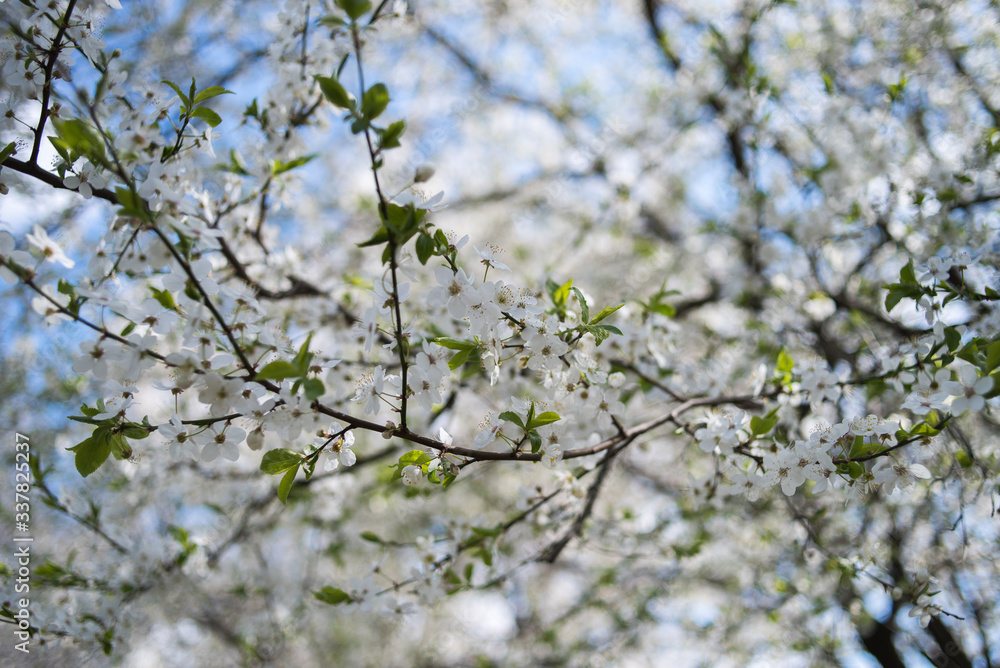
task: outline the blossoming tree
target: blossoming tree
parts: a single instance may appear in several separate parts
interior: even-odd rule
[[[26,435],[32,531],[31,606],[5,602],[0,615],[51,666],[95,656],[122,665],[884,665],[988,666],[1000,660],[996,562],[998,474],[1000,109],[996,5],[984,2],[510,2],[0,0],[4,37],[0,45],[0,273],[5,280],[2,371],[4,433]],[[18,564],[5,560],[5,586],[14,591]],[[21,530],[11,505],[3,516],[11,534]]]

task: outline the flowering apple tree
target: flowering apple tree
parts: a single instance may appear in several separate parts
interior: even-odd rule
[[[669,658],[670,665],[992,665],[1000,659],[997,581],[1000,358],[1000,79],[996,4],[972,0],[951,2],[504,2],[0,0],[0,253],[5,431],[25,436],[4,451],[30,500],[33,556],[22,582],[16,558],[2,568],[7,588],[30,587],[30,604],[6,601],[0,615],[23,645],[55,665],[103,654],[118,665],[303,664],[388,665],[629,665]],[[29,530],[12,507],[3,515],[11,534]]]

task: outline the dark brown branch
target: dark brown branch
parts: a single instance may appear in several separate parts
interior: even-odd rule
[[[609,474],[613,460],[625,447],[633,441],[635,437],[631,437],[624,442],[619,447],[609,450],[599,464],[598,476],[588,489],[587,497],[584,507],[578,515],[569,530],[561,537],[546,548],[538,557],[537,561],[547,563],[554,563],[565,548],[572,539],[581,535],[586,521],[592,513],[601,487]]]

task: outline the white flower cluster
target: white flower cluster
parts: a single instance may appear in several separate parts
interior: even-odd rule
[[[810,490],[814,494],[823,492],[841,481],[850,498],[862,499],[879,484],[889,492],[910,489],[918,479],[930,479],[930,472],[921,464],[907,462],[902,453],[889,451],[897,442],[895,435],[900,426],[898,422],[883,420],[873,414],[814,429],[808,440],[796,440],[786,446],[778,446],[776,451],[759,454],[752,448],[744,448],[742,452],[751,463],[749,467],[736,465],[725,472],[725,482],[720,488],[720,492],[728,495],[741,494],[751,501],[759,500],[762,490],[778,486],[785,495],[791,496],[808,481],[813,481]],[[714,417],[709,420],[716,427],[700,429],[703,450],[706,442],[721,452],[732,453],[734,448],[751,441],[744,415],[721,419]],[[887,450],[885,456],[876,458],[871,469],[851,460]],[[870,456],[860,461],[871,460]]]

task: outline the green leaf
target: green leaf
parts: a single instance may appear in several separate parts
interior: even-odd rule
[[[777,415],[770,415],[763,417],[755,416],[751,417],[750,425],[751,429],[751,433],[753,437],[758,437],[769,432],[777,423],[779,419]]]
[[[676,314],[676,308],[670,304],[657,302],[649,304],[647,307],[649,311],[668,317],[674,317]]]
[[[448,365],[451,370],[454,370],[462,366],[469,358],[472,349],[466,349],[458,352],[450,359]]]
[[[146,212],[143,200],[134,192],[130,188],[117,187],[115,191],[118,202],[122,207],[120,214],[127,216],[138,218],[142,218],[146,217]]]
[[[176,311],[177,309],[176,303],[173,298],[172,293],[166,290],[160,290],[154,287],[151,287],[154,299],[166,309]]]
[[[405,207],[390,203],[386,208],[387,217],[386,224],[390,229],[397,232],[397,243],[402,244],[416,233],[420,223],[426,214],[426,210],[416,209],[412,204]]]
[[[870,444],[866,443],[863,436],[858,435],[854,439],[848,454],[848,458],[855,458],[865,456],[869,454]]]
[[[624,306],[624,303],[613,306],[608,306],[602,309],[590,322],[590,324],[597,324],[611,315]]]
[[[957,350],[961,343],[961,333],[954,327],[946,327],[944,330],[944,337],[949,351],[953,352],[953,351]]]
[[[964,360],[974,365],[978,366],[979,363],[977,359],[979,352],[979,341],[982,339],[973,339],[967,343],[956,353],[956,357]]]
[[[447,568],[443,574],[443,580],[448,584],[452,586],[459,586],[462,584],[462,580],[455,571],[451,568]]]
[[[547,411],[535,416],[528,424],[526,428],[530,430],[535,428],[553,423],[561,419],[559,415],[555,412]]]
[[[531,431],[528,433],[529,441],[531,444],[531,450],[532,454],[537,454],[541,449],[542,441],[540,436],[537,431]]]
[[[571,279],[557,288],[552,293],[552,297],[554,305],[561,309],[564,307],[572,287],[573,279]]]
[[[427,261],[432,257],[436,248],[436,244],[431,236],[425,233],[420,233],[418,237],[417,236],[416,247],[417,257],[422,265],[426,265]]]
[[[219,168],[235,174],[246,176],[250,175],[245,162],[239,154],[231,148],[229,153],[230,161],[226,166]]]
[[[469,341],[459,340],[447,337],[436,337],[432,342],[443,347],[455,350],[471,350],[477,347],[475,342]]]
[[[293,363],[298,369],[300,373],[298,374],[303,376],[308,372],[308,367],[314,354],[309,352],[309,348],[313,334],[311,332],[299,350]]]
[[[330,15],[319,18],[318,24],[333,28],[338,28],[348,25],[345,21],[339,17]]]
[[[610,325],[584,325],[579,328],[584,332],[589,333],[595,337],[596,345],[600,345],[613,334],[622,335],[621,330],[614,326]]]
[[[278,491],[278,497],[282,504],[286,504],[291,489],[295,478],[299,470],[299,465],[296,466],[288,470],[282,478],[279,484]]]
[[[149,435],[149,430],[143,426],[133,423],[126,423],[122,430],[122,435],[130,439],[137,440],[141,440],[147,438]]]
[[[471,531],[476,535],[480,537],[499,537],[503,531],[502,525],[498,525],[490,528],[475,526],[471,527]]]
[[[222,118],[213,110],[207,107],[197,107],[189,112],[189,116],[193,118],[198,118],[205,121],[213,128],[218,126],[222,122]]]
[[[835,88],[833,80],[831,76],[828,72],[824,71],[822,74],[822,78],[824,83],[824,87],[827,94],[831,95],[835,92]]]
[[[571,286],[571,289],[580,304],[581,310],[581,318],[583,323],[587,323],[590,322],[590,318],[589,307],[581,291],[577,288]]]
[[[379,544],[383,543],[382,539],[378,535],[370,531],[366,531],[361,533],[360,537],[364,540],[374,543]]]
[[[367,247],[379,245],[389,242],[389,231],[385,225],[381,225],[372,237],[365,241],[357,244],[358,247]]]
[[[189,97],[182,92],[178,85],[168,80],[164,80],[160,83],[163,83],[171,87],[175,91],[182,102],[187,107],[191,106],[191,102]]]
[[[337,107],[345,109],[353,109],[354,103],[347,91],[336,78],[330,77],[315,77],[325,98]]]
[[[351,602],[352,598],[349,594],[342,590],[328,586],[317,592],[313,592],[314,597],[320,601],[332,605],[339,605],[345,603]]]
[[[283,360],[276,360],[268,364],[258,371],[254,378],[257,380],[282,380],[288,378],[297,377],[302,375],[300,368],[291,362]]]
[[[515,413],[511,411],[503,411],[498,417],[502,420],[510,422],[514,424],[523,429],[525,429],[524,423],[523,423],[521,418]]]
[[[380,140],[379,145],[381,149],[388,149],[395,148],[400,146],[400,138],[405,131],[406,127],[405,121],[401,120],[393,123],[380,132]]]
[[[993,384],[992,388],[984,396],[985,399],[992,399],[1000,395],[1000,371],[993,371],[988,377],[992,379]]]
[[[1000,340],[996,340],[986,345],[985,350],[986,357],[985,364],[982,369],[985,374],[989,374],[1000,366]]]
[[[904,267],[901,268],[900,275],[900,283],[916,285],[918,284],[915,274],[913,258],[911,258]]]
[[[581,330],[594,336],[597,346],[599,346],[610,336],[609,332],[601,327],[586,325],[581,327]]]
[[[908,82],[908,77],[902,73],[898,82],[899,83],[889,84],[888,88],[888,92],[891,102],[895,103],[902,95]]]
[[[311,457],[307,457],[305,461],[304,466],[305,477],[307,481],[311,479],[314,473],[317,462],[319,458],[315,456]]]
[[[112,453],[117,460],[124,460],[128,459],[132,456],[133,452],[131,447],[128,443],[127,438],[121,434],[110,434],[108,441]]]
[[[321,397],[326,391],[323,382],[317,378],[309,378],[304,381],[303,386],[306,399],[310,401],[314,401]]]
[[[68,449],[75,453],[75,465],[81,476],[86,477],[98,469],[107,459],[111,453],[110,432],[106,427],[100,427],[93,432],[91,437]]]
[[[99,133],[86,123],[78,119],[65,119],[53,118],[52,122],[59,136],[71,150],[86,157],[96,163],[104,163],[106,158],[104,141]]]
[[[15,154],[17,150],[16,143],[12,141],[8,144],[2,149],[0,149],[0,164],[4,161],[9,157]]]
[[[371,2],[368,0],[336,0],[336,4],[354,21],[356,21],[371,9]]]
[[[489,547],[483,546],[477,551],[479,556],[487,567],[491,567],[493,563],[493,558],[492,551]]]
[[[49,136],[48,139],[57,152],[63,159],[66,163],[73,163],[77,156],[70,155],[69,148],[65,141],[57,137]]]
[[[268,474],[277,474],[298,466],[303,460],[303,456],[299,453],[293,450],[282,448],[271,450],[264,454],[260,466],[261,471]]]
[[[272,175],[277,176],[292,170],[306,164],[315,158],[318,154],[310,154],[308,155],[299,157],[287,162],[283,162],[279,160],[275,161],[272,167]]]
[[[214,97],[225,94],[236,94],[220,86],[212,86],[203,90],[196,95],[193,101],[194,106],[198,104]]]
[[[400,457],[394,467],[395,469],[391,480],[397,480],[401,478],[403,469],[410,465],[419,466],[426,471],[426,466],[433,458],[426,453],[420,450],[411,450]]]
[[[888,293],[885,299],[885,307],[887,312],[891,312],[900,301],[904,298],[909,298],[917,300],[922,296],[928,293],[926,289],[916,284],[893,284],[885,287],[887,287]]]
[[[785,374],[791,374],[794,367],[794,359],[789,355],[785,349],[781,349],[778,355],[776,365],[776,370]]]

